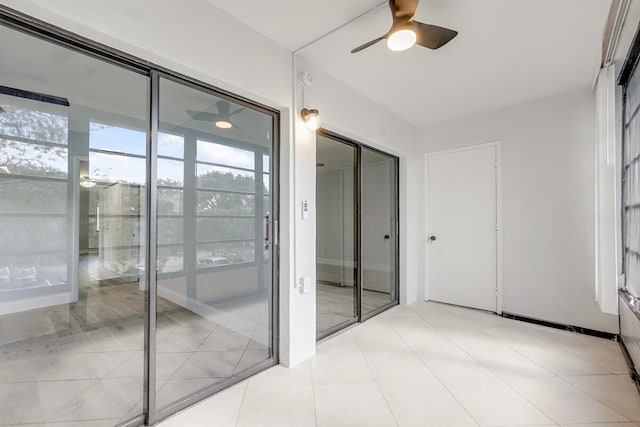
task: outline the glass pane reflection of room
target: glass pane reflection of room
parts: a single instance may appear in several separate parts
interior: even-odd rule
[[[273,244],[265,238],[273,235],[272,160],[274,114],[225,99],[233,113],[231,127],[219,128],[213,122],[192,119],[189,110],[218,113],[222,98],[175,81],[162,79],[160,98],[160,120],[157,138],[157,185],[148,189],[150,78],[7,28],[0,27],[3,84],[33,93],[66,96],[68,106],[0,93],[0,376],[0,424],[87,423],[97,420],[113,425],[141,416],[144,411],[147,302],[148,191],[156,191],[157,201],[157,286],[155,344],[155,390],[151,390],[159,413],[189,399],[193,393],[236,381],[248,370],[274,363],[273,332],[274,304],[272,274]]]

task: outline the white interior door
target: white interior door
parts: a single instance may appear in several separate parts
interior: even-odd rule
[[[436,301],[493,311],[497,310],[497,146],[492,145],[427,155],[427,244],[428,279],[427,298]]]

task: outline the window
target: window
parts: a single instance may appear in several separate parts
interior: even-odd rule
[[[67,283],[67,257],[68,241],[67,237],[68,125],[65,107],[45,106],[40,102],[18,99],[0,95],[0,107],[4,111],[0,117],[0,291],[17,290],[23,291],[34,288],[58,287]],[[12,298],[15,294],[5,292],[3,298]]]

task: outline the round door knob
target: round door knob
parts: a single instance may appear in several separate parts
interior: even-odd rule
[[[390,235],[389,234],[385,234],[387,235],[384,235],[384,239],[386,240],[390,239]]]
[[[429,240],[433,242],[434,241],[436,240],[436,236],[433,235],[429,237]]]

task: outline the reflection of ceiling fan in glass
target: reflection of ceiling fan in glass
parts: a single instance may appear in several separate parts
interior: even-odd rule
[[[80,186],[84,187],[85,188],[91,188],[95,186],[97,182],[90,180],[89,176],[85,176],[87,175],[80,177],[80,183],[79,181]]]
[[[233,128],[242,129],[231,121],[231,116],[232,116],[246,109],[243,107],[231,112],[231,103],[225,100],[221,100],[216,103],[218,113],[213,113],[204,111],[200,112],[191,110],[186,111],[193,120],[213,122],[218,128],[225,129]]]

